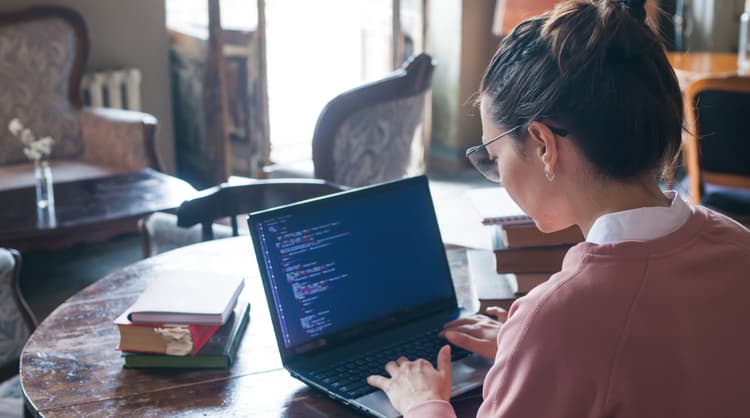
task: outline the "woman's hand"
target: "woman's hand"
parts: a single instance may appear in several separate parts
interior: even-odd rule
[[[507,319],[507,311],[497,307],[489,307],[486,311],[487,315],[497,318],[493,319],[485,315],[477,315],[467,318],[463,318],[446,323],[443,330],[440,335],[452,344],[472,352],[490,360],[494,360],[497,352],[497,337],[500,327]]]
[[[413,407],[426,401],[435,400],[449,400],[451,391],[451,366],[450,345],[445,345],[440,350],[437,357],[438,369],[434,368],[431,363],[423,359],[411,361],[404,357],[389,362],[385,365],[385,369],[391,377],[387,378],[382,376],[374,375],[367,378],[369,384],[384,391],[390,400],[395,409],[404,414]]]

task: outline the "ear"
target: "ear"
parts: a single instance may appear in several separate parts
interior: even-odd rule
[[[538,121],[535,121],[530,123],[527,129],[530,138],[529,145],[532,147],[529,154],[537,158],[541,164],[553,174],[555,173],[555,169],[558,159],[558,137],[550,130],[548,126]]]

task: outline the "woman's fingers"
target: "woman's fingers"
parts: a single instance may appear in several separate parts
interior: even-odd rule
[[[392,377],[396,374],[399,368],[399,364],[395,361],[390,361],[386,363],[385,368],[385,369],[389,374]]]
[[[445,338],[445,334],[449,332],[454,332],[468,334],[480,338],[485,334],[486,327],[484,327],[478,324],[468,324],[443,330],[442,337]]]
[[[472,317],[467,317],[454,320],[448,322],[443,325],[443,329],[447,328],[454,327],[467,324],[471,324],[476,323],[482,320],[482,318],[478,316],[470,316]]]
[[[391,380],[387,378],[382,376],[377,375],[374,375],[367,377],[367,383],[372,386],[380,389],[385,391],[388,387],[390,381]]]
[[[446,338],[450,343],[479,355],[490,360],[495,358],[497,351],[497,344],[496,340],[485,337],[477,337],[464,333],[450,331],[446,331]]]
[[[474,351],[470,348],[475,348],[479,345],[486,342],[486,340],[477,337],[463,332],[451,331],[447,331],[445,335],[446,339],[451,343],[460,347]]]
[[[499,307],[493,307],[488,307],[485,311],[487,314],[496,318],[501,322],[505,322],[507,319],[508,312],[506,310]]]
[[[445,375],[451,376],[451,349],[450,345],[446,344],[440,350],[437,357],[437,370]]]

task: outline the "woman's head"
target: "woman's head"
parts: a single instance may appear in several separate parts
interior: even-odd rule
[[[554,10],[519,24],[501,43],[482,80],[480,96],[486,116],[498,127],[506,129],[522,126],[513,136],[517,141],[524,141],[530,133],[528,127],[534,121],[567,131],[566,140],[572,141],[595,173],[608,179],[626,181],[654,172],[675,156],[681,143],[682,101],[678,84],[657,35],[645,24],[645,1],[571,0],[557,5]]]

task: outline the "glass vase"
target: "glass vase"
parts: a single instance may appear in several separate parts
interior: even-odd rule
[[[35,163],[35,188],[38,226],[43,227],[56,227],[56,222],[54,194],[52,171],[48,161],[41,161],[37,160]]]

